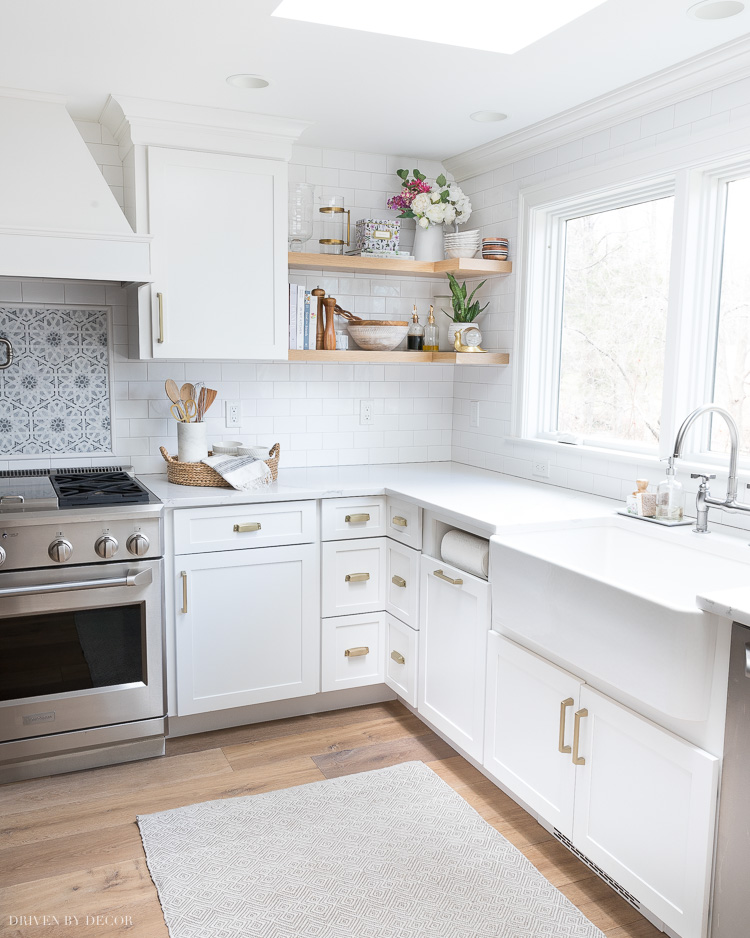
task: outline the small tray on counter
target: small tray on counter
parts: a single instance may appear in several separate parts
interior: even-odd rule
[[[617,514],[637,520],[644,521],[663,526],[671,527],[691,525],[695,523],[695,519],[689,518],[684,519],[681,521],[671,521],[631,514],[625,510],[618,510]]]
[[[162,446],[160,451],[167,465],[167,477],[169,482],[181,485],[209,487],[218,487],[233,488],[228,482],[211,467],[201,462],[196,463],[180,462],[176,456],[170,456],[166,448]],[[268,458],[263,461],[270,467],[273,482],[277,481],[280,450],[280,445],[276,442],[269,451]],[[209,452],[209,456],[214,454]]]

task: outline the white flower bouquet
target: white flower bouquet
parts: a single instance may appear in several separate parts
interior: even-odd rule
[[[398,217],[415,218],[419,226],[426,228],[432,225],[455,224],[457,230],[459,225],[468,221],[472,211],[471,202],[457,184],[448,182],[442,173],[433,183],[427,182],[426,176],[415,169],[411,178],[408,170],[398,170],[397,174],[402,181],[402,192],[388,200],[388,207],[401,212]]]

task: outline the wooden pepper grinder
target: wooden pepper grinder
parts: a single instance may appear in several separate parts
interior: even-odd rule
[[[336,339],[334,322],[335,314],[336,299],[332,297],[325,297],[322,301],[325,307],[325,330],[323,338],[323,348],[326,350],[335,350],[336,346]]]
[[[315,347],[317,351],[324,348],[324,313],[323,298],[325,295],[325,291],[319,287],[311,290],[311,295],[317,297],[316,341]]]

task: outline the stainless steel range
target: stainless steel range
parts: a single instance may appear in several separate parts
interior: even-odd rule
[[[163,668],[162,546],[161,503],[125,469],[114,467],[104,469],[8,471],[0,473],[0,783],[164,754],[165,709]]]

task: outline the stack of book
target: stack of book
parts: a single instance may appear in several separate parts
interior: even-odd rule
[[[289,349],[307,350],[316,348],[317,316],[317,298],[312,296],[310,291],[297,284],[289,284]]]

